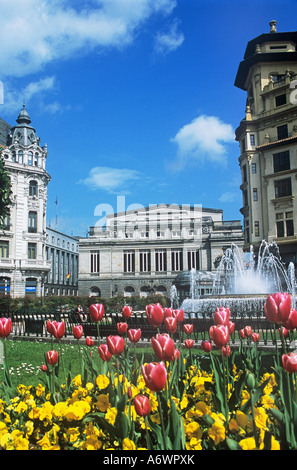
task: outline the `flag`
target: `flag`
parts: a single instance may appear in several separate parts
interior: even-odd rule
[[[70,277],[71,273],[69,273],[66,277],[68,280]]]

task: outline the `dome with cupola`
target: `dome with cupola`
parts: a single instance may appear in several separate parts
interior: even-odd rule
[[[37,137],[35,129],[31,125],[31,120],[29,115],[24,105],[20,112],[16,120],[17,124],[11,128],[9,135],[9,145],[17,143],[23,146],[29,146],[36,142],[38,145],[40,139]]]

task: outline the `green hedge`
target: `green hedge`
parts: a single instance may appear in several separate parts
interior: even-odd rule
[[[114,297],[110,299],[98,297],[76,296],[50,296],[42,298],[32,297],[27,296],[22,298],[12,298],[8,295],[0,296],[0,315],[25,313],[30,314],[52,313],[57,311],[64,312],[73,311],[79,303],[86,312],[92,303],[102,303],[107,311],[120,312],[124,305],[130,305],[135,310],[144,310],[146,305],[150,304],[161,303],[163,307],[170,306],[170,300],[162,295],[152,295],[145,298],[136,296],[128,298],[121,296]]]

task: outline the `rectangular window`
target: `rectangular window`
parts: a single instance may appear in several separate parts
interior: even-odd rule
[[[241,147],[242,153],[244,153],[246,148],[245,142],[245,138],[243,139],[242,139],[241,143]]]
[[[0,258],[8,258],[9,256],[9,242],[7,241],[0,241]]]
[[[290,155],[289,151],[285,151],[279,153],[273,154],[274,172],[276,173],[282,171],[289,170],[290,168]]]
[[[90,272],[93,273],[99,273],[100,271],[100,252],[97,250],[91,250],[90,255]]]
[[[188,270],[194,269],[199,270],[199,250],[189,250],[187,254]]]
[[[140,272],[150,272],[151,270],[151,254],[150,250],[141,250],[139,254],[139,258]]]
[[[160,249],[155,251],[155,268],[156,272],[166,272],[167,270],[167,257],[166,250],[164,249]]]
[[[252,163],[252,173],[255,174],[257,173],[257,170],[256,163]]]
[[[276,96],[275,99],[275,103],[276,107],[286,104],[286,94],[281,94],[283,95]]]
[[[30,211],[28,215],[28,231],[32,233],[36,233],[37,231],[37,212],[31,211]]]
[[[253,201],[258,201],[258,197],[257,188],[253,188]]]
[[[293,195],[292,194],[291,183],[291,178],[288,178],[284,179],[275,181],[275,197],[278,198],[289,196]]]
[[[291,212],[281,213],[277,213],[276,215],[276,219],[277,237],[280,238],[294,235],[293,211],[289,211]]]
[[[126,252],[125,250],[123,254],[124,258],[124,272],[126,273],[130,273],[135,272],[135,251],[133,250],[127,250]]]
[[[246,165],[243,165],[242,169],[243,171],[242,178],[243,176],[243,183],[247,182],[247,172]]]
[[[252,134],[250,136],[250,142],[251,146],[254,146],[255,144],[255,136],[256,135]]]
[[[28,259],[36,259],[37,257],[37,247],[36,243],[28,243]]]
[[[284,139],[288,137],[288,128],[286,123],[285,125],[279,126],[277,128],[277,132],[278,140],[280,140]]]
[[[183,269],[183,254],[182,249],[175,249],[171,250],[171,270],[174,271],[182,271]]]
[[[254,225],[255,227],[255,236],[258,237],[259,237],[259,221],[255,221]]]

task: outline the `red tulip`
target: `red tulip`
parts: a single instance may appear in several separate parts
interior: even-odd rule
[[[167,374],[165,364],[163,361],[159,363],[152,362],[154,363],[148,363],[141,366],[143,376],[146,386],[152,391],[158,392],[164,389],[166,384]]]
[[[145,311],[146,309],[147,320],[150,325],[156,327],[160,326],[163,322],[164,318],[163,306],[162,308],[161,304],[158,303],[154,305],[152,304],[146,306]]]
[[[291,309],[291,296],[287,293],[275,293],[277,294],[269,295],[264,306],[264,312],[268,321],[272,323],[282,324],[282,323],[287,321],[290,315]]]
[[[180,353],[179,349],[175,349],[173,354],[170,360],[173,362],[176,360],[179,360],[180,354]]]
[[[112,336],[108,336],[106,340],[109,351],[112,355],[119,355],[123,352],[125,345],[125,341],[123,337],[116,335],[110,335]]]
[[[164,308],[163,313],[164,311],[164,316],[165,318],[170,317],[174,316],[173,315],[173,309],[171,308]]]
[[[92,346],[94,345],[94,341],[93,338],[88,336],[87,338],[86,336],[86,345],[91,347]]]
[[[156,337],[152,337],[151,340],[152,347],[158,359],[163,361],[170,360],[174,352],[175,348],[174,342],[172,338],[166,333],[162,334],[157,334]]]
[[[58,361],[59,357],[58,352],[54,350],[50,350],[49,352],[48,350],[46,357],[48,364],[50,364],[52,366],[56,365]]]
[[[289,336],[289,330],[286,328],[282,326],[281,326],[278,331],[279,331],[280,338],[281,337],[288,338]]]
[[[251,339],[254,343],[258,343],[260,339],[260,334],[258,333],[254,333],[256,332],[252,333],[251,338]]]
[[[214,325],[212,326],[211,326],[209,331],[210,335],[211,338],[216,345],[217,347],[221,347],[227,344],[229,340],[229,331],[228,326],[224,325]]]
[[[215,312],[213,317],[215,325],[229,325],[230,312],[229,308],[222,307],[218,307]]]
[[[141,336],[141,329],[129,329],[128,332],[128,336],[129,340],[133,343],[137,343],[140,340]]]
[[[193,332],[193,324],[184,324],[183,327],[183,331],[188,335],[192,334]]]
[[[192,339],[186,339],[184,342],[186,348],[189,349],[193,348],[194,344],[194,340]]]
[[[149,400],[147,396],[143,395],[137,395],[134,399],[134,407],[137,414],[137,415],[142,416],[146,416],[150,413],[151,409]]]
[[[230,321],[229,322],[228,326],[229,330],[229,334],[232,335],[234,333],[235,327],[235,323]]]
[[[91,304],[89,308],[89,313],[91,318],[93,322],[99,322],[102,320],[104,313],[104,305],[102,304]]]
[[[242,328],[239,332],[240,337],[243,339],[246,337],[245,334],[244,328],[243,330]]]
[[[73,333],[74,337],[78,340],[82,337],[83,333],[83,327],[80,325],[76,325],[74,326],[73,327]]]
[[[297,372],[297,353],[292,353],[283,354],[282,357],[282,363],[285,370],[290,373],[294,373]]]
[[[125,319],[127,319],[131,317],[132,313],[132,307],[131,307],[127,305],[122,308],[122,314]]]
[[[177,319],[173,317],[166,317],[164,320],[164,325],[167,332],[171,334],[175,333],[177,330]]]
[[[48,369],[46,365],[47,364],[42,364],[40,368],[40,369],[42,372],[46,372]]]
[[[62,322],[52,321],[47,321],[46,325],[47,329],[47,331],[55,337],[55,338],[59,340],[60,339],[65,335],[65,324],[62,320]]]
[[[1,338],[5,338],[9,336],[11,332],[12,328],[12,323],[11,318],[2,317],[1,319],[0,317],[0,336]]]
[[[246,337],[250,337],[252,333],[252,329],[251,326],[245,326],[244,330],[245,336]]]
[[[229,345],[225,345],[227,346],[223,346],[221,349],[221,351],[224,357],[226,357],[230,355],[231,351],[231,350]]]
[[[124,322],[121,322],[117,323],[117,330],[118,334],[125,334],[127,332],[128,324]]]
[[[177,310],[173,310],[173,318],[174,316],[177,320],[177,324],[178,322],[179,324],[183,322],[184,318],[184,311],[181,309],[175,309]]]
[[[102,360],[108,362],[112,358],[112,354],[111,354],[107,345],[108,344],[100,344],[102,345],[98,346],[98,351],[100,356]]]
[[[297,328],[297,312],[295,309],[291,309],[288,319],[286,320],[282,323],[285,328],[289,330],[293,330],[293,329]]]
[[[201,343],[201,347],[204,352],[210,352],[212,349],[212,342],[209,340],[203,340]]]

